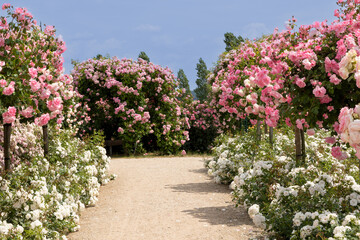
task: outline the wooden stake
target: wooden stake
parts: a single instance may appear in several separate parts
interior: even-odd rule
[[[302,159],[302,146],[301,135],[300,128],[299,130],[296,126],[295,128],[295,142],[296,158],[296,162],[297,166],[299,166]]]
[[[4,156],[5,166],[5,170],[7,173],[10,169],[11,162],[10,155],[10,146],[11,128],[11,124],[4,124]]]
[[[273,127],[270,127],[269,130],[269,141],[272,146],[273,144]]]
[[[44,148],[43,146],[44,150],[44,157],[47,157],[49,152],[49,145],[48,130],[48,125],[44,125],[43,127],[42,125],[43,131],[43,136]]]

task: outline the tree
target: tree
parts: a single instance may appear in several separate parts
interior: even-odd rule
[[[183,69],[179,69],[177,76],[179,83],[179,88],[182,89],[186,89],[186,93],[189,94],[191,94],[189,83],[189,82],[185,74]]]
[[[230,32],[228,32],[224,34],[225,39],[224,40],[225,45],[226,43],[226,47],[225,49],[227,52],[235,48],[241,44],[244,40],[240,35],[237,37],[232,33]]]
[[[138,58],[140,58],[148,62],[150,62],[150,59],[144,51],[141,51],[139,55],[138,54]]]
[[[207,68],[206,63],[202,60],[204,59],[200,58],[196,68],[197,72],[197,79],[196,81],[197,87],[194,91],[198,100],[199,100],[202,102],[206,101],[209,95],[210,91],[210,86],[207,81],[207,75],[209,74],[209,70],[207,70]]]

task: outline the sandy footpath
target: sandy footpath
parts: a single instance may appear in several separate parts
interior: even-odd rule
[[[95,207],[88,208],[81,213],[80,222],[81,228],[79,232],[69,234],[68,239],[73,240],[187,240],[233,240],[237,239],[242,240],[260,237],[260,231],[254,227],[249,217],[244,209],[235,209],[231,200],[230,190],[225,186],[215,184],[206,174],[206,170],[203,166],[203,161],[201,157],[174,157],[166,158],[112,159],[110,172],[118,175],[117,179],[101,187],[99,200]]]

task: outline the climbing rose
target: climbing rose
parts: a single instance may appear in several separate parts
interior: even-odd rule
[[[2,114],[3,120],[3,124],[10,124],[14,122],[16,118],[15,116],[16,114],[16,108],[14,107],[9,107],[7,112],[6,112]]]

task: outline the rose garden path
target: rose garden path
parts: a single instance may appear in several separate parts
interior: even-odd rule
[[[135,159],[115,158],[111,160],[110,173],[116,173],[118,177],[106,185],[101,187],[99,199],[95,207],[86,208],[81,214],[80,221],[81,228],[79,232],[69,234],[68,239],[73,240],[187,240],[233,240],[237,239],[242,240],[255,238],[260,236],[260,231],[254,227],[249,217],[244,209],[235,209],[231,199],[230,191],[227,186],[217,185],[207,176],[201,157],[182,157],[160,158],[139,158]]]

